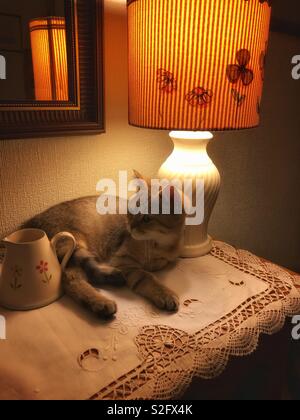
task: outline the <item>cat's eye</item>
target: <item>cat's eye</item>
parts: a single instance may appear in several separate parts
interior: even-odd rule
[[[151,222],[151,219],[149,215],[145,215],[143,219],[143,222],[147,224]]]

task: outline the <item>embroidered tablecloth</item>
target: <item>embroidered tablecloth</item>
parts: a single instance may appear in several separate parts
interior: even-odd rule
[[[177,292],[181,300],[180,311],[176,314],[163,313],[128,290],[104,290],[105,294],[118,302],[118,315],[110,322],[101,321],[66,297],[46,308],[25,313],[0,310],[0,314],[7,318],[7,341],[0,340],[0,399],[168,399],[180,396],[190,384],[194,376],[209,379],[220,375],[225,369],[230,356],[245,356],[256,350],[260,333],[273,334],[282,328],[286,317],[300,313],[300,295],[294,284],[300,281],[300,276],[294,276],[281,268],[270,263],[265,263],[253,255],[220,242],[215,242],[212,254],[196,259],[181,259],[176,266],[159,273],[160,281]]]

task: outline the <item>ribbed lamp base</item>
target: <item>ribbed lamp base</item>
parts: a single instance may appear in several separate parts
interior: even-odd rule
[[[204,222],[200,225],[190,226],[186,226],[185,233],[184,247],[182,253],[182,257],[191,258],[207,255],[212,249],[212,240],[208,233],[208,224],[220,190],[220,175],[217,168],[207,154],[207,146],[213,135],[208,132],[175,132],[169,133],[174,143],[174,151],[160,169],[159,174],[159,179],[178,180],[182,180],[189,179],[193,180],[193,185],[196,185],[196,180],[203,180],[204,184]]]
[[[206,239],[202,243],[190,244],[186,236],[185,235],[185,240],[184,247],[182,251],[181,256],[183,258],[194,258],[207,255],[212,249],[213,241],[211,237],[205,232],[206,234]],[[191,227],[187,227],[187,230],[191,230]]]

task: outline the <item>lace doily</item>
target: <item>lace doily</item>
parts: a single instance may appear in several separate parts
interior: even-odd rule
[[[220,242],[215,242],[211,255],[196,259],[182,259],[176,266],[157,274],[161,282],[177,292],[181,300],[180,311],[176,314],[161,312],[127,289],[102,291],[106,296],[117,301],[119,310],[116,319],[110,323],[102,322],[67,297],[43,309],[21,313],[14,313],[0,309],[0,314],[6,318],[8,339],[0,342],[0,378],[5,381],[5,386],[0,386],[0,399],[117,399],[167,399],[178,398],[190,384],[194,377],[211,379],[221,374],[226,367],[230,356],[247,356],[257,348],[260,334],[274,334],[282,328],[287,317],[300,313],[300,295],[294,284],[300,283],[300,276],[293,275],[273,264],[264,262],[248,252],[239,250]]]
[[[211,255],[231,265],[241,271],[262,280],[267,286],[266,290],[244,302],[229,314],[203,329],[193,334],[163,325],[154,325],[144,326],[140,331],[135,340],[140,355],[143,361],[140,365],[94,395],[91,399],[170,399],[180,396],[190,385],[194,377],[213,379],[222,373],[225,369],[230,356],[247,356],[256,350],[261,333],[272,335],[280,330],[284,325],[286,317],[292,316],[300,312],[300,295],[293,285],[300,282],[300,276],[296,277],[279,267],[273,264],[265,262],[247,251],[239,250],[220,242],[215,242]],[[236,283],[229,281],[233,286],[243,286],[243,281]],[[186,301],[186,307],[193,303]]]

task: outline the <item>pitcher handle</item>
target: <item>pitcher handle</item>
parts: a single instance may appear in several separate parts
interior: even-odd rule
[[[61,264],[61,268],[63,272],[64,271],[68,263],[76,248],[76,241],[75,237],[71,234],[67,232],[61,232],[54,236],[51,242],[52,247],[56,255],[57,255],[56,247],[58,242],[63,239],[69,239],[71,240],[70,247],[63,259]]]

